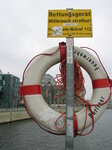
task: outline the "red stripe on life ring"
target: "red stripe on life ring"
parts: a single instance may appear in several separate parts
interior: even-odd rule
[[[66,43],[62,42],[63,43],[59,43],[60,51],[61,62],[65,57],[66,59]]]
[[[41,94],[41,86],[39,85],[27,85],[29,86],[24,86],[22,87],[22,91],[23,95],[28,95]]]
[[[77,118],[76,114],[74,114],[74,133],[77,134],[78,129]]]
[[[92,81],[93,89],[97,88],[101,88],[110,87],[110,83],[108,79],[97,79],[99,80],[94,80]]]

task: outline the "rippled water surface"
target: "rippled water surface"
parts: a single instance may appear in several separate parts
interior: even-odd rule
[[[26,121],[22,121],[4,124],[0,125],[0,150],[65,150],[65,136],[61,136],[53,135],[44,131],[40,128],[38,126],[34,121],[30,120],[24,120]],[[80,137],[74,138],[74,150],[112,150],[112,110],[106,110],[100,119],[95,123],[95,127],[92,133],[89,135],[85,137]],[[88,129],[87,128],[86,133]]]

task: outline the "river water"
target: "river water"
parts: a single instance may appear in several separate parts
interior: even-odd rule
[[[34,121],[30,120],[24,120],[26,121],[22,121],[4,124],[0,125],[0,150],[65,150],[65,136],[61,136],[53,135],[47,132],[42,130]],[[109,110],[106,110],[100,119],[95,123],[95,127],[93,131],[90,135],[84,137],[80,137],[74,138],[74,150],[112,150],[112,109],[107,109]],[[90,130],[90,128],[89,127],[86,131],[86,132]]]

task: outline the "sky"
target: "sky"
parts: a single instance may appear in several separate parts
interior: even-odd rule
[[[92,14],[93,38],[74,38],[74,45],[79,47],[84,46],[90,47],[95,50],[98,54],[110,78],[112,78],[112,48],[111,44],[112,40],[112,15],[111,17],[112,11],[112,0],[40,0],[42,1],[36,0],[0,0],[0,69],[4,73],[9,73],[14,75],[18,77],[22,80],[22,75],[25,68],[29,61],[36,55],[51,47],[58,46],[58,43],[63,41],[66,42],[66,38],[47,38],[47,28],[48,10],[57,9],[64,9],[68,8],[79,9],[92,9]],[[89,99],[92,94],[92,90],[91,81],[89,75],[85,72],[84,72],[86,91],[87,91],[86,98]],[[51,68],[47,73],[48,73],[55,77],[55,75],[60,72],[57,65]]]

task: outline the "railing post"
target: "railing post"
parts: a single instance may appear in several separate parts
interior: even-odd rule
[[[65,144],[65,150],[74,150],[74,38],[66,38],[66,127]]]

